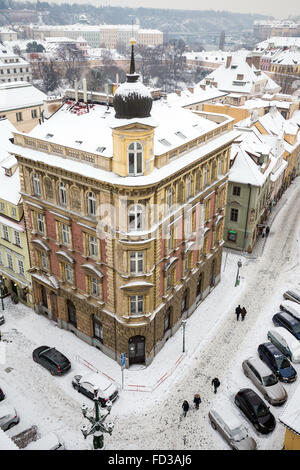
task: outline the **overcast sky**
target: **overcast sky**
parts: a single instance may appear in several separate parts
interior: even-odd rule
[[[50,3],[55,1],[57,3],[90,3],[96,5],[106,5],[128,7],[138,7],[140,6],[148,8],[164,8],[205,10],[209,9],[218,10],[227,10],[235,12],[248,13],[260,13],[282,19],[286,18],[290,15],[300,15],[300,4],[299,0],[251,0],[247,1],[235,0],[211,0],[208,2],[201,2],[201,0],[173,0],[102,0],[48,0]]]

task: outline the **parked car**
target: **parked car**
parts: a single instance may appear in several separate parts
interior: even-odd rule
[[[116,400],[118,396],[118,390],[115,384],[105,377],[105,376],[98,373],[91,373],[84,375],[75,375],[72,381],[72,385],[74,389],[92,399],[94,398],[94,390],[96,386],[98,389],[98,399],[102,407],[105,407],[109,400],[112,402]]]
[[[65,450],[65,445],[61,438],[54,433],[52,432],[48,434],[33,442],[26,446],[25,450]]]
[[[0,314],[0,325],[3,325],[5,322],[5,318],[3,314]]]
[[[264,399],[266,399],[270,404],[274,405],[281,405],[286,402],[287,398],[287,393],[284,387],[278,382],[278,378],[272,371],[266,364],[259,359],[254,357],[251,357],[243,361],[242,366],[244,373],[253,383],[263,395]]]
[[[71,367],[71,364],[67,357],[65,356],[55,348],[51,348],[47,346],[41,346],[34,350],[32,354],[33,360],[49,370],[52,375],[61,375],[68,371]]]
[[[289,331],[282,327],[277,327],[276,329],[268,331],[268,339],[286,356],[294,363],[300,363],[300,343]]]
[[[291,289],[286,291],[283,295],[284,298],[295,302],[299,304],[300,304],[300,289],[298,288],[293,288]]]
[[[300,320],[300,305],[290,300],[283,300],[280,305],[280,309],[289,313],[295,317],[296,319]]]
[[[3,401],[5,397],[5,395],[2,389],[0,387],[0,401]]]
[[[286,383],[290,383],[295,381],[297,377],[297,373],[290,363],[288,359],[273,343],[269,342],[267,343],[263,343],[258,346],[258,353],[261,360],[275,373],[279,380]]]
[[[247,430],[241,421],[236,415],[232,409],[227,404],[223,403],[215,408],[210,410],[208,414],[211,425],[213,429],[218,431],[221,435],[227,442],[232,449],[237,450],[256,450],[257,445],[255,441],[252,437],[248,436]]]
[[[275,314],[272,319],[275,326],[280,326],[288,330],[292,335],[296,337],[297,340],[300,340],[300,321],[298,320],[289,313],[284,311]]]
[[[14,407],[9,404],[5,403],[1,403],[0,406],[0,430],[1,428],[4,432],[5,431],[9,429],[15,425],[19,423],[20,419]]]
[[[257,431],[263,434],[269,433],[273,431],[276,425],[276,421],[273,415],[267,406],[257,393],[252,390],[253,389],[246,388],[239,390],[235,396],[234,401],[235,403],[241,410],[249,420],[253,424]]]

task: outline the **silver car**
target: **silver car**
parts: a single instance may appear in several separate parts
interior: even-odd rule
[[[258,389],[262,394],[265,399],[272,405],[281,405],[286,402],[288,396],[286,391],[282,384],[279,383],[277,378],[273,372],[268,368],[266,364],[259,359],[254,357],[251,357],[243,361],[242,365],[244,373],[253,383]]]
[[[257,445],[254,439],[248,435],[247,429],[234,412],[229,404],[223,402],[218,405],[213,409],[210,410],[208,414],[211,425],[213,429],[218,431],[224,439],[225,439],[232,449],[237,450],[256,450]]]
[[[1,428],[4,432],[5,431],[9,429],[13,426],[19,423],[20,418],[19,417],[14,407],[6,403],[1,403],[0,406],[0,430]]]

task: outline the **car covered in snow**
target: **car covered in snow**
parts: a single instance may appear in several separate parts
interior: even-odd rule
[[[235,403],[245,415],[254,426],[257,431],[263,434],[267,434],[271,432],[275,429],[276,423],[275,417],[273,415],[270,411],[269,408],[259,396],[256,392],[249,388],[240,389],[235,396],[234,401]]]
[[[42,450],[40,451],[47,450],[65,450],[65,445],[61,438],[56,434],[56,433],[52,432],[48,434],[35,441],[30,443],[25,449],[26,450]]]
[[[282,327],[278,327],[275,329],[269,330],[267,336],[270,341],[286,356],[294,363],[300,363],[300,342],[286,329]]]
[[[287,393],[284,387],[278,382],[278,378],[266,364],[259,359],[255,357],[250,357],[242,362],[242,366],[245,376],[249,378],[252,382],[262,394],[264,398],[272,405],[281,405],[285,403],[287,399]]]
[[[284,328],[290,332],[297,340],[300,340],[300,321],[293,316],[289,313],[284,311],[280,311],[282,312],[277,313],[273,316],[272,320],[275,326],[280,326]]]
[[[13,406],[5,402],[0,404],[0,428],[4,431],[8,430],[9,429],[19,423],[20,419],[17,413],[17,412]]]
[[[290,300],[285,300],[281,302],[280,307],[281,310],[289,313],[294,317],[299,320],[300,320],[300,305]]]
[[[94,399],[94,391],[96,387],[98,390],[97,394],[98,400],[102,407],[106,406],[108,401],[114,402],[118,396],[118,389],[116,385],[106,377],[100,373],[93,373],[95,372],[84,375],[75,375],[72,381],[72,385],[74,389],[92,399]]]
[[[55,348],[46,346],[41,346],[34,350],[32,354],[33,360],[41,365],[50,371],[51,375],[61,375],[67,372],[71,368],[71,364],[67,357],[65,356]]]
[[[290,383],[295,381],[297,377],[297,373],[286,356],[271,342],[267,342],[259,345],[258,348],[258,353],[261,360],[275,373],[279,380],[286,383]]]
[[[208,414],[211,425],[214,430],[218,431],[221,435],[227,442],[232,449],[237,450],[255,450],[257,445],[254,439],[249,436],[246,428],[238,417],[227,403],[222,402],[218,405],[214,406],[214,408],[210,410]]]
[[[293,301],[299,304],[300,304],[300,289],[298,288],[293,288],[289,290],[288,290],[285,292],[284,292],[283,296],[285,299]]]

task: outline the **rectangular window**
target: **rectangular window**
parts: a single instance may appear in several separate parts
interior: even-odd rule
[[[13,271],[13,261],[12,257],[10,253],[7,253],[7,267],[11,270]]]
[[[134,296],[130,296],[130,314],[133,315],[138,315],[143,314],[144,308],[144,296],[142,295],[136,295]]]
[[[48,270],[48,255],[44,252],[42,252],[41,255],[41,265],[42,269],[47,270]]]
[[[9,241],[9,234],[8,227],[5,225],[2,226],[2,230],[3,238],[7,241]]]
[[[238,209],[236,209],[232,208],[231,211],[230,216],[230,220],[236,222],[238,221]]]
[[[18,231],[14,231],[15,246],[16,245],[18,246],[21,247],[20,235]]]
[[[94,338],[98,339],[99,341],[103,342],[103,328],[102,324],[99,320],[94,318]]]
[[[89,256],[92,257],[97,258],[98,254],[98,249],[97,238],[93,236],[89,236]]]
[[[38,213],[37,214],[37,230],[40,234],[44,235],[45,231],[44,220],[44,216],[42,214]]]
[[[172,273],[170,270],[167,274],[166,281],[166,286],[167,292],[172,286]]]
[[[192,179],[188,178],[186,184],[186,200],[188,201],[190,199],[191,195],[191,180]]]
[[[190,213],[186,215],[185,222],[185,238],[187,238],[191,235],[192,231],[192,217],[191,213]]]
[[[24,264],[23,260],[18,259],[18,271],[20,275],[24,276],[25,272],[24,268]]]
[[[100,294],[99,287],[99,280],[95,278],[91,278],[91,295],[95,297],[99,297],[99,292]]]
[[[5,205],[2,201],[0,204],[0,211],[4,213],[5,213]]]
[[[62,224],[62,240],[63,244],[67,245],[71,244],[70,243],[69,226],[65,224]]]
[[[37,111],[38,110],[35,109],[31,110],[31,113],[32,119],[36,119],[37,117]]]
[[[19,122],[23,120],[22,116],[22,112],[17,112],[16,114],[16,118],[17,122]]]
[[[170,189],[172,188],[168,189],[167,194],[167,203],[168,209],[171,209],[172,205],[172,189]]]
[[[15,207],[12,207],[11,212],[13,218],[16,218],[17,216],[17,212]]]
[[[139,274],[144,272],[144,256],[143,252],[131,252],[130,255],[130,273],[133,274]]]
[[[73,283],[73,272],[72,268],[69,264],[65,264],[65,278],[66,282],[71,283]]]
[[[233,195],[238,196],[240,196],[241,188],[238,186],[234,186],[233,189]]]

